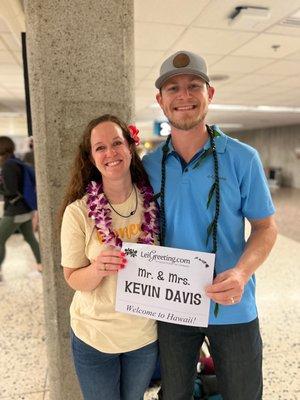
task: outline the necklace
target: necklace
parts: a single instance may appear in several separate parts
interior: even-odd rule
[[[127,215],[123,215],[116,210],[108,199],[107,198],[108,203],[113,211],[118,215],[121,217],[126,218],[128,218],[136,213],[138,205],[138,200],[137,191],[135,185],[133,185],[133,189],[131,189],[135,191],[135,207],[133,211],[132,211]],[[132,192],[133,191],[131,191],[130,196]]]
[[[95,227],[105,243],[121,248],[122,246],[122,241],[117,234],[113,231],[110,205],[103,191],[103,184],[92,181],[88,184],[87,191],[87,198],[88,216],[95,221]],[[136,242],[150,245],[154,244],[156,238],[159,231],[157,223],[158,217],[158,213],[156,205],[153,199],[153,191],[151,187],[141,183],[138,188],[143,200],[143,205],[144,211],[141,223],[141,232]],[[136,194],[136,209],[133,211],[136,212],[138,202],[137,199],[137,192],[135,188]]]
[[[218,132],[213,131],[207,124],[206,127],[210,140],[210,148],[204,151],[195,164],[193,169],[199,168],[201,162],[210,155],[213,154],[214,170],[214,182],[209,191],[207,203],[207,208],[208,208],[215,193],[215,211],[213,219],[207,229],[206,245],[208,245],[210,236],[212,236],[212,253],[216,254],[217,250],[217,229],[220,210],[220,198],[219,175],[219,168],[215,143],[215,136],[218,136]],[[171,135],[169,135],[162,149],[163,153],[161,165],[161,190],[160,195],[161,199],[160,210],[160,242],[161,246],[165,246],[166,217],[165,216],[165,192],[166,170],[166,161],[169,151],[169,143],[171,139]],[[218,316],[219,304],[216,302],[214,312],[215,316]],[[214,269],[214,277],[217,275]]]

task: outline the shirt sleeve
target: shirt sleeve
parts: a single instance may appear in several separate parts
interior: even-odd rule
[[[262,219],[274,214],[275,210],[265,175],[261,161],[257,152],[255,152],[245,173],[242,180],[241,185],[242,211],[243,215],[248,219]]]
[[[84,218],[80,209],[72,204],[66,207],[66,209],[64,213],[62,222],[61,231],[61,266],[69,268],[77,268],[84,267],[90,264],[90,262],[85,253],[86,241],[86,236]]]

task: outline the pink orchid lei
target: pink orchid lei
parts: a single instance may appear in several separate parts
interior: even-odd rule
[[[96,229],[103,239],[105,243],[120,248],[122,247],[122,240],[113,232],[112,225],[111,210],[107,199],[103,191],[103,184],[92,181],[88,184],[87,191],[88,197],[87,195],[88,216],[94,220]],[[155,239],[159,232],[157,220],[158,213],[156,205],[153,199],[153,191],[151,187],[147,185],[137,185],[143,199],[143,204],[144,212],[141,225],[141,233],[137,241],[137,243],[152,245],[155,241]]]

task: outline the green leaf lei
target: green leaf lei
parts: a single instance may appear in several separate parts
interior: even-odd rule
[[[212,154],[214,163],[214,173],[215,179],[209,191],[207,203],[207,209],[209,208],[212,198],[215,197],[216,201],[214,218],[207,228],[206,246],[208,244],[210,237],[212,237],[213,245],[212,253],[216,254],[217,250],[217,229],[220,206],[219,174],[218,163],[215,142],[214,138],[220,136],[220,133],[206,125],[207,131],[210,138],[210,147],[203,152],[193,167],[193,169],[200,168],[205,159],[206,159]],[[161,169],[161,192],[155,195],[155,199],[161,197],[160,217],[161,221],[160,228],[160,242],[163,247],[165,243],[165,231],[166,227],[165,212],[165,189],[166,169],[165,165],[167,156],[169,152],[169,143],[171,139],[171,135],[169,135],[162,149],[163,153]],[[214,314],[216,318],[219,311],[219,304],[215,303]],[[214,277],[217,275],[214,269]]]

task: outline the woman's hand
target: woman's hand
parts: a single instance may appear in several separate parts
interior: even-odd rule
[[[127,262],[125,257],[125,253],[115,249],[114,247],[110,246],[108,249],[101,252],[92,263],[85,267],[79,268],[68,268],[64,267],[64,275],[66,280],[70,287],[75,290],[86,291],[91,291],[95,289],[101,282],[104,277],[115,274],[121,269],[124,268]]]
[[[103,277],[117,273],[119,270],[124,268],[127,262],[125,257],[125,253],[119,250],[116,250],[114,247],[110,246],[109,249],[102,251],[92,263],[92,267]]]

